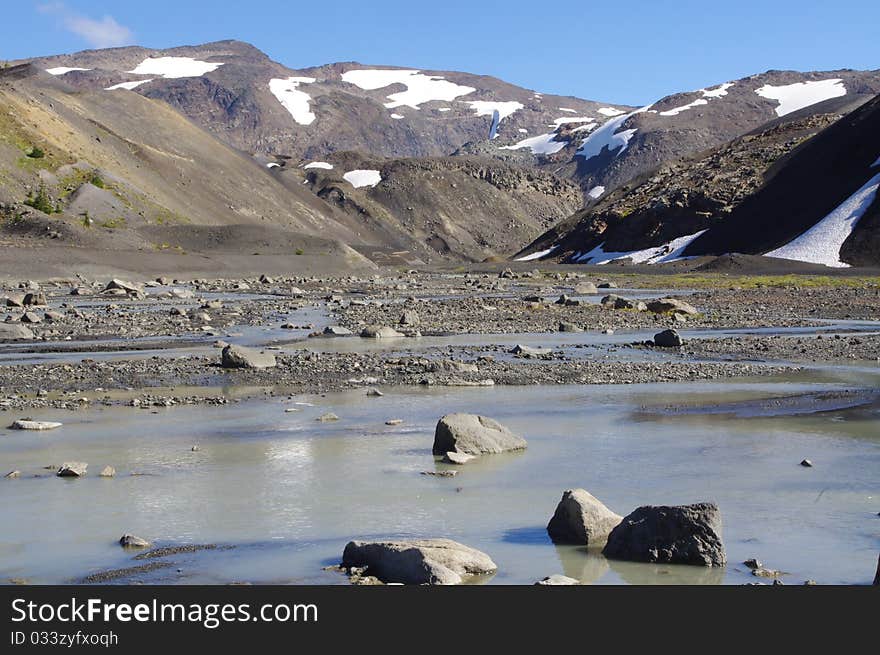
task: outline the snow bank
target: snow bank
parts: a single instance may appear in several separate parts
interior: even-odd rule
[[[279,164],[274,162],[271,162],[266,164],[266,167],[271,169],[274,168],[280,168],[280,166]]]
[[[311,112],[309,104],[311,99],[310,95],[298,89],[300,84],[310,84],[316,82],[315,78],[303,77],[291,77],[284,79],[278,78],[269,80],[269,88],[271,92],[299,125],[310,125],[316,118],[315,114]]]
[[[373,187],[380,183],[382,179],[379,170],[371,170],[357,169],[344,174],[343,178],[350,183],[356,188],[367,187]]]
[[[141,85],[151,82],[153,78],[148,79],[136,81],[124,82],[105,88],[105,90],[117,90],[119,89],[132,90],[136,88]]]
[[[708,105],[708,99],[716,99],[728,95],[728,89],[735,85],[731,82],[722,84],[714,89],[700,89],[699,91],[703,96],[687,104],[666,111],[658,112],[662,116],[675,116],[694,107]]]
[[[563,149],[568,143],[553,140],[557,133],[552,133],[544,134],[522,140],[513,145],[500,147],[500,149],[512,150],[516,150],[524,148],[529,148],[533,154],[542,154],[544,155],[553,154]]]
[[[558,130],[562,125],[572,123],[591,123],[595,121],[595,119],[591,117],[564,117],[555,119],[553,123],[550,127],[553,127]]]
[[[871,166],[871,168],[875,167],[880,166],[880,157],[878,157],[878,158]]]
[[[670,110],[658,112],[660,116],[676,116],[682,112],[697,106],[707,105],[709,101],[703,98],[699,98],[690,103],[675,108]]]
[[[385,103],[386,108],[391,109],[402,106],[408,106],[414,109],[419,109],[419,105],[432,101],[451,101],[457,98],[475,92],[475,88],[455,84],[439,76],[422,75],[419,70],[381,69],[352,70],[342,74],[343,81],[350,83],[364,90],[375,90],[395,84],[401,84],[407,87],[405,91],[392,94],[386,97],[392,102]]]
[[[595,265],[603,265],[617,260],[629,258],[635,264],[645,263],[650,264],[668,263],[682,259],[681,254],[687,246],[707,230],[703,230],[697,233],[680,237],[658,247],[635,251],[623,252],[607,252],[603,251],[604,242],[588,253],[576,257],[575,261],[582,263],[589,263]]]
[[[569,108],[560,107],[559,110],[560,111],[571,113],[577,113],[577,111],[573,109]]]
[[[335,167],[333,165],[327,162],[319,161],[309,163],[302,167],[305,169],[320,169],[331,170]]]
[[[611,119],[589,135],[582,143],[576,154],[587,160],[599,155],[606,147],[609,152],[617,150],[614,156],[618,156],[625,151],[631,138],[635,135],[637,129],[630,129],[617,132],[624,122],[634,115],[647,111],[651,105]]]
[[[219,68],[223,63],[201,61],[188,57],[159,57],[157,58],[148,58],[143,61],[134,69],[128,72],[134,74],[151,74],[170,79],[202,76]]]
[[[605,116],[609,117],[613,117],[621,115],[625,113],[624,111],[615,108],[607,107],[603,107],[599,109],[598,108],[597,112]]]
[[[601,185],[597,185],[599,186],[595,186],[589,190],[588,194],[592,199],[597,199],[603,195],[605,191],[605,187]]]
[[[405,118],[405,116],[399,114],[393,113],[389,116],[393,119],[397,120],[401,120]]]
[[[543,258],[558,249],[559,246],[554,246],[546,250],[537,252],[515,259],[514,261],[531,261]]]
[[[56,76],[63,75],[75,71],[89,71],[94,69],[87,68],[67,67],[56,67],[54,68],[46,69],[46,72]]]
[[[848,267],[849,265],[840,260],[840,249],[852,232],[865,212],[873,203],[880,185],[880,173],[871,179],[827,216],[797,238],[782,247],[767,253],[766,256],[820,264],[832,267]]]
[[[775,109],[777,115],[781,117],[798,110],[829,99],[845,95],[847,91],[841,79],[835,78],[826,80],[802,82],[781,86],[765,85],[755,90],[755,93],[762,97],[773,100],[777,100],[779,104]]]
[[[736,84],[732,82],[720,84],[716,89],[703,89],[701,90],[704,97],[709,98],[717,98],[722,97],[728,95],[728,90]]]
[[[524,105],[516,101],[461,101],[471,106],[476,112],[476,116],[492,116],[492,123],[490,129],[489,138],[493,139],[497,137],[497,131],[501,121],[508,117],[517,111],[524,108]]]

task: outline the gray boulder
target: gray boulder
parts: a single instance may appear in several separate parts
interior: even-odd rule
[[[221,365],[225,368],[245,368],[256,369],[271,368],[276,366],[276,359],[274,354],[262,352],[258,350],[232,344],[225,346],[221,352]]]
[[[43,322],[43,318],[34,312],[28,311],[23,314],[21,318],[22,323],[34,324],[38,324]]]
[[[143,295],[143,288],[140,286],[124,280],[118,279],[113,279],[105,286],[104,291],[120,290],[129,295]]]
[[[445,585],[459,584],[469,577],[489,574],[497,571],[497,566],[485,553],[448,539],[409,539],[404,540],[373,542],[351,541],[344,548],[342,566],[346,568],[357,568],[366,567],[366,573],[386,583]]]
[[[606,545],[602,552],[607,558],[643,562],[689,564],[711,567],[726,565],[726,555],[721,536],[721,517],[717,506],[711,502],[683,506],[642,506],[623,519],[620,524],[611,531]]]
[[[547,526],[547,531],[553,543],[565,543],[592,546],[604,544],[612,530],[623,520],[621,516],[613,512],[597,499],[584,489],[572,489],[564,492],[553,516]]]
[[[404,311],[398,323],[401,325],[416,327],[420,324],[420,318],[417,312],[412,310]]]
[[[24,325],[13,323],[8,323],[0,322],[0,340],[17,340],[34,339],[35,337],[34,333]]]
[[[391,338],[404,337],[405,335],[388,326],[368,326],[362,330],[360,336],[364,338]]]
[[[654,313],[671,313],[691,315],[698,315],[698,310],[688,303],[677,299],[669,298],[662,298],[647,302],[647,309]]]
[[[545,358],[552,355],[552,350],[548,348],[537,348],[519,344],[512,348],[509,352],[514,355],[526,358]]]
[[[574,293],[577,295],[590,295],[597,294],[598,290],[595,284],[588,282],[586,283],[580,283],[574,287]]]
[[[59,468],[57,472],[57,477],[80,477],[86,474],[88,464],[84,462],[64,462]]]
[[[473,414],[456,413],[443,416],[436,425],[433,449],[434,455],[443,455],[451,451],[473,455],[492,454],[525,449],[528,442],[493,419]]]
[[[25,294],[22,305],[27,306],[44,306],[48,305],[46,295],[42,292],[33,292]]]
[[[329,336],[350,336],[353,334],[351,330],[341,326],[328,326],[323,330],[323,334]]]
[[[560,322],[559,327],[559,332],[565,332],[578,333],[584,331],[581,327],[573,323],[567,322]]]
[[[22,430],[43,431],[55,429],[62,427],[62,422],[46,421],[40,421],[29,419],[18,419],[11,424],[10,429]]]
[[[625,310],[646,311],[647,307],[644,302],[643,302],[611,294],[602,298],[600,302],[603,307],[619,310]]]
[[[672,329],[668,329],[659,333],[654,336],[654,345],[660,347],[679,347],[683,345],[683,340],[677,331]]]

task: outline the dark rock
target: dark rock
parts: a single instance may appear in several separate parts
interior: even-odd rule
[[[659,333],[654,336],[654,345],[660,347],[679,347],[683,345],[683,340],[676,330],[668,329]]]
[[[602,554],[609,558],[645,562],[690,564],[706,566],[725,566],[726,556],[721,537],[721,517],[717,506],[711,502],[683,506],[644,506],[637,509],[622,520],[611,532]]]

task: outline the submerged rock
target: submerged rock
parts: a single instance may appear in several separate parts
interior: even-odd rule
[[[116,471],[114,467],[108,465],[104,467],[100,473],[100,477],[115,477]]]
[[[437,423],[433,448],[434,455],[443,455],[449,452],[455,452],[473,455],[492,454],[525,449],[528,442],[493,419],[473,414],[455,413],[442,417]]]
[[[526,358],[544,358],[552,355],[552,349],[546,348],[537,348],[528,346],[526,345],[518,344],[509,351],[510,354]]]
[[[388,326],[368,326],[361,331],[360,336],[364,338],[393,338],[404,337],[405,335]]]
[[[449,451],[444,454],[442,462],[458,465],[464,465],[477,457],[464,453]]]
[[[59,422],[45,421],[37,421],[29,419],[20,419],[13,422],[9,429],[43,431],[55,429],[62,427],[63,424]]]
[[[366,573],[386,583],[445,585],[459,584],[469,577],[494,573],[498,568],[487,554],[449,539],[408,539],[403,540],[371,542],[351,541],[346,545],[343,555],[342,566],[348,569],[366,568]]]
[[[721,538],[721,517],[717,506],[711,502],[683,506],[644,506],[637,509],[622,520],[620,524],[611,531],[603,553],[607,558],[642,562],[692,564],[711,567],[726,565],[726,554]]]
[[[547,526],[547,531],[553,543],[565,543],[592,546],[604,544],[611,532],[624,518],[613,512],[597,499],[584,489],[572,489],[564,492],[553,516]]]
[[[221,363],[224,368],[252,368],[257,369],[276,367],[276,359],[273,354],[264,352],[254,349],[236,345],[228,345],[222,349],[221,358]]]
[[[126,533],[119,540],[120,547],[129,548],[146,548],[152,545],[149,541],[140,537]]]
[[[328,326],[323,330],[323,334],[329,336],[350,336],[353,334],[351,330],[341,326],[333,325],[335,326]]]
[[[534,583],[535,585],[554,586],[564,586],[577,585],[581,584],[579,580],[560,574],[555,574],[544,578]]]
[[[59,468],[56,475],[59,477],[80,477],[86,474],[88,464],[84,462],[64,462]]]

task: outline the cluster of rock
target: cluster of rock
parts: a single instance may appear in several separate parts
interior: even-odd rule
[[[688,564],[712,567],[726,565],[726,554],[721,538],[721,517],[717,506],[711,503],[701,503],[683,506],[642,506],[625,517],[619,516],[584,489],[575,489],[565,491],[547,527],[548,534],[555,543],[585,545],[589,547],[604,546],[602,552],[607,558],[642,562]]]

